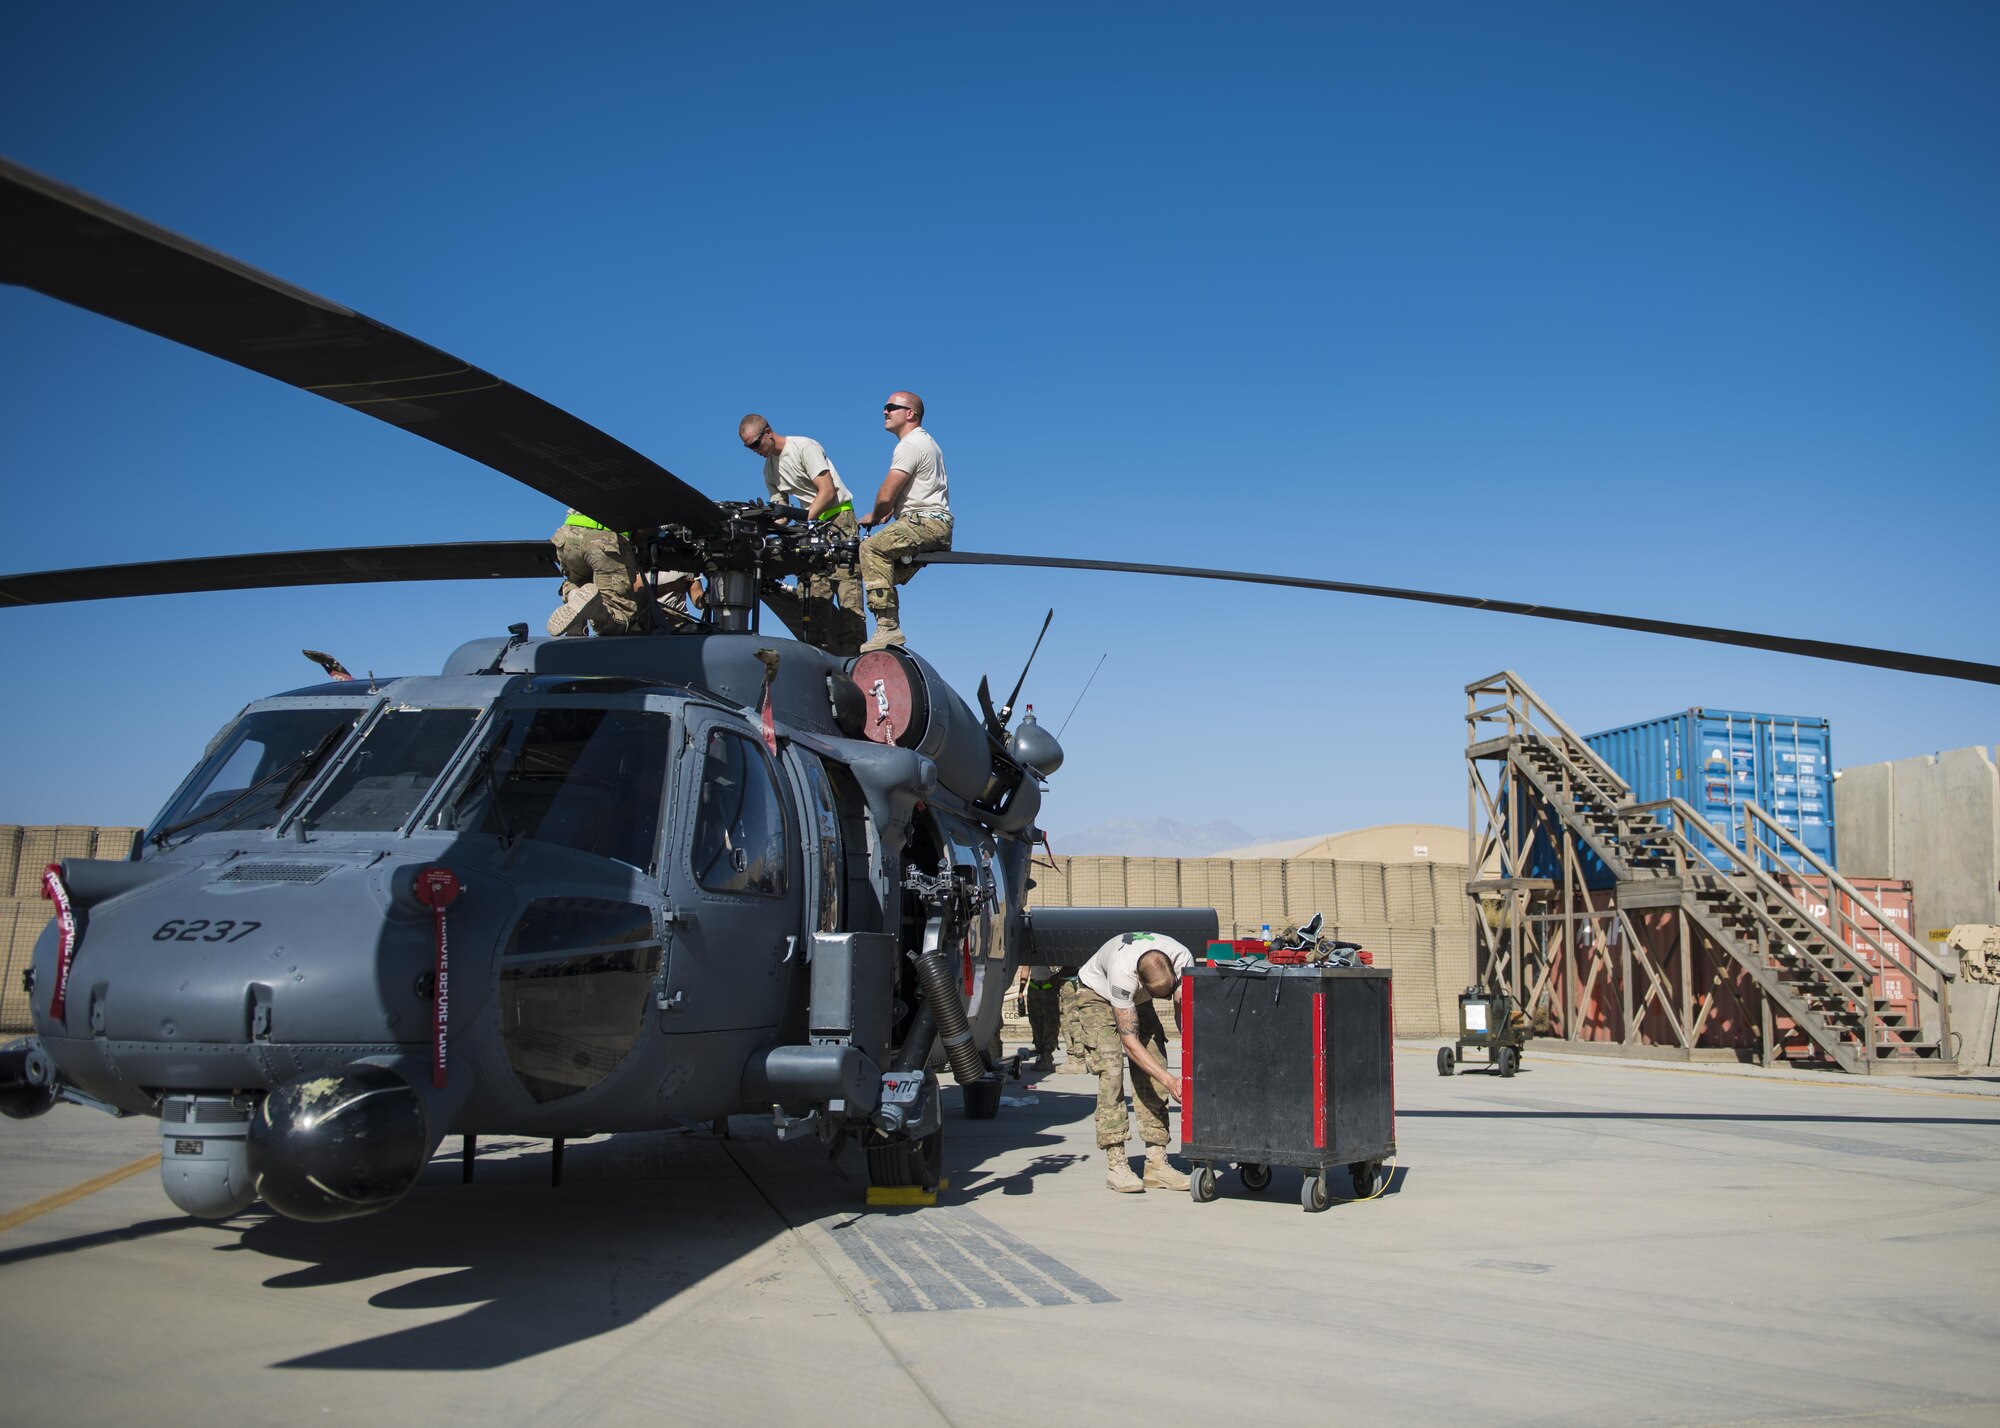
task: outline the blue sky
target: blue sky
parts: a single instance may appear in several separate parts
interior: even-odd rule
[[[734,425],[746,409],[821,440],[856,491],[872,490],[888,461],[878,406],[892,387],[921,391],[951,469],[959,547],[1258,569],[1516,598],[2000,661],[1990,569],[2000,509],[1999,9],[1984,3],[1007,7],[947,19],[834,6],[12,6],[0,18],[0,153],[456,353],[593,421],[719,498],[760,494]],[[1026,695],[1058,723],[1102,654],[1110,658],[1073,722],[1042,822],[1057,836],[1116,817],[1230,819],[1261,835],[1464,817],[1463,685],[1512,667],[1583,731],[1696,705],[1829,716],[1841,766],[2000,740],[2000,689],[1646,637],[1343,597],[1098,575],[936,569],[906,592],[908,631],[960,686],[1011,683],[1048,605],[1058,614]],[[0,472],[16,570],[255,550],[541,535],[561,511],[469,461],[300,393],[17,289],[0,289]],[[535,582],[190,596],[0,612],[0,822],[143,822],[218,728],[248,699],[310,680],[305,644],[384,674],[433,671],[460,640],[547,614],[552,592]]]

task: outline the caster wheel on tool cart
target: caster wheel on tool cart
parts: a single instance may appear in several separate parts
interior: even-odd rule
[[[1194,1167],[1189,1177],[1190,1194],[1195,1203],[1206,1203],[1215,1200],[1219,1193],[1216,1173],[1211,1165],[1202,1164]]]
[[[1498,1054],[1498,1074],[1505,1079],[1513,1076],[1518,1068],[1519,1058],[1518,1052],[1514,1048],[1508,1047],[1501,1047]]]
[[[1332,1204],[1332,1197],[1327,1188],[1323,1172],[1306,1174],[1302,1183],[1301,1200],[1303,1209],[1310,1213],[1322,1212]]]
[[[1439,1075],[1448,1077],[1454,1074],[1455,1057],[1452,1047],[1441,1047],[1438,1052],[1437,1059],[1437,1067]]]
[[[1267,1189],[1271,1183],[1272,1173],[1268,1165],[1257,1163],[1244,1163],[1239,1166],[1239,1177],[1244,1187],[1252,1192],[1261,1192]]]
[[[1368,1161],[1353,1164],[1349,1167],[1356,1198],[1363,1199],[1371,1198],[1379,1192],[1383,1186],[1385,1177],[1384,1167],[1380,1161]]]

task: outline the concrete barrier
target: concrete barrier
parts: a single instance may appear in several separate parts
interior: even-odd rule
[[[1951,926],[1969,923],[2000,923],[2000,770],[1987,746],[1974,747],[1841,770],[1838,776],[1835,817],[1840,869],[1844,874],[1904,879],[1912,883],[1917,919],[1914,936],[1940,941]]]

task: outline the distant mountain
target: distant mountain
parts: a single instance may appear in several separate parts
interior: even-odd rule
[[[1149,819],[1114,819],[1090,829],[1051,838],[1052,850],[1059,855],[1082,854],[1172,857],[1205,857],[1225,849],[1256,843],[1261,840],[1234,823],[1220,820],[1195,826],[1166,818]]]

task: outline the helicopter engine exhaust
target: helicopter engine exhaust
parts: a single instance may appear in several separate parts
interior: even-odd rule
[[[273,1088],[247,1123],[248,1166],[257,1195],[276,1211],[294,1220],[324,1222],[375,1212],[390,1207],[415,1185],[433,1149],[423,1098],[411,1082],[384,1066],[355,1064],[329,1074],[300,1076]]]
[[[987,1073],[984,1060],[974,1044],[973,1035],[957,981],[950,968],[948,954],[927,953],[914,958],[916,972],[956,1081],[961,1085],[970,1085],[983,1079]]]

